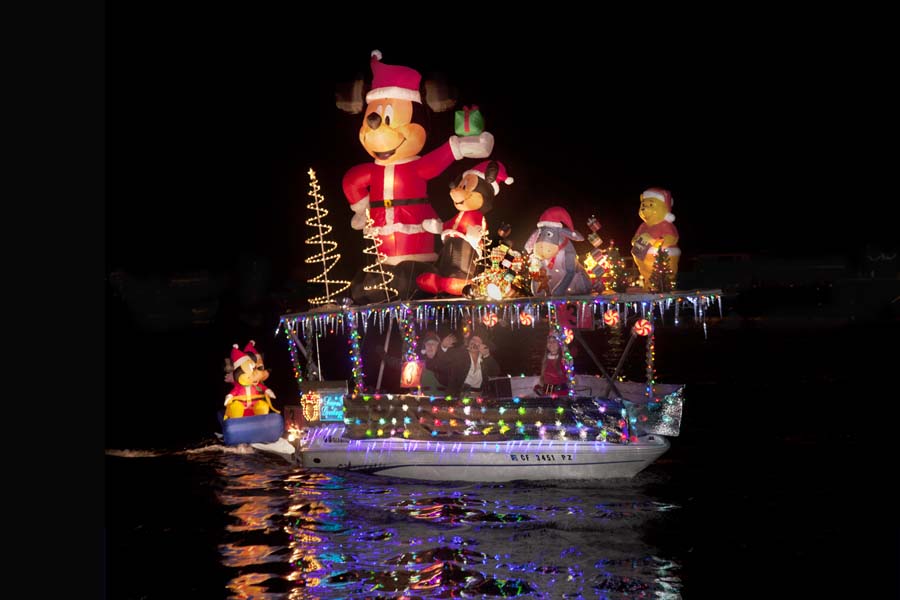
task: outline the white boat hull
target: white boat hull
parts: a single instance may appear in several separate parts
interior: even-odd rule
[[[670,444],[665,437],[658,435],[640,437],[638,442],[625,445],[590,441],[541,440],[488,442],[463,442],[417,441],[392,438],[372,440],[315,440],[311,445],[298,448],[297,455],[303,467],[330,470],[346,470],[384,476],[434,481],[501,482],[519,480],[581,480],[631,478],[649,465],[669,449]]]

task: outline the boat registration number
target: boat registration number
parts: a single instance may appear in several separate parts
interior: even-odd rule
[[[570,462],[574,459],[572,454],[509,454],[511,461],[524,462]]]

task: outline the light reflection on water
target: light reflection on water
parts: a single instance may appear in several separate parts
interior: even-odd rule
[[[227,586],[231,598],[443,598],[462,597],[503,598],[680,598],[679,565],[644,542],[644,528],[654,519],[674,518],[680,507],[647,496],[640,478],[593,485],[575,482],[531,482],[500,484],[414,482],[352,473],[315,473],[260,456],[232,454],[186,453],[187,460],[208,463],[216,497],[228,519],[218,547],[222,565],[231,573]]]

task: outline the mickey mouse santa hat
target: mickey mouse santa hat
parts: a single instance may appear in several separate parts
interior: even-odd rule
[[[240,367],[240,365],[249,360],[251,360],[249,356],[245,353],[240,350],[237,344],[233,344],[230,357],[234,368],[236,369]]]
[[[499,194],[500,188],[497,182],[502,182],[508,185],[512,184],[514,181],[513,177],[508,176],[505,165],[499,161],[494,161],[498,166],[498,171],[495,182],[491,182],[495,195]],[[488,164],[493,161],[487,160],[464,172],[463,177],[468,174],[474,174],[484,180]]]
[[[421,104],[419,89],[421,78],[420,73],[411,68],[403,66],[386,64],[381,62],[382,54],[378,49],[372,51],[370,63],[373,75],[372,89],[366,95],[366,102],[381,99],[399,99],[412,101]]]

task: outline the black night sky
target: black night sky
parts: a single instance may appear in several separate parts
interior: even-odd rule
[[[795,36],[787,22],[746,33],[724,28],[697,36],[681,30],[652,33],[639,27],[627,38],[615,22],[580,27],[552,16],[502,33],[484,23],[464,32],[465,18],[448,11],[444,23],[412,13],[401,28],[383,26],[384,17],[370,15],[349,25],[300,13],[281,15],[179,7],[177,12],[111,14],[108,47],[106,269],[165,274],[188,269],[228,269],[246,252],[271,260],[278,281],[302,265],[309,167],[317,169],[335,234],[350,256],[362,248],[362,235],[349,229],[350,216],[339,181],[350,166],[369,160],[356,138],[361,116],[344,114],[334,106],[335,85],[361,75],[369,81],[368,52],[380,48],[386,63],[413,66],[426,77],[439,72],[460,91],[457,106],[479,104],[496,141],[493,157],[503,161],[517,181],[499,197],[491,221],[510,220],[515,240],[524,241],[543,209],[555,203],[568,207],[578,228],[591,213],[601,219],[603,236],[625,246],[640,222],[637,212],[640,191],[653,185],[672,189],[683,255],[723,252],[761,253],[777,257],[861,255],[869,243],[886,250],[897,243],[893,223],[898,212],[887,169],[891,156],[869,141],[892,126],[881,114],[888,101],[882,93],[883,38],[853,45],[836,36],[815,41]],[[475,163],[467,158],[430,182],[429,193],[441,218],[452,215],[445,187],[449,178]],[[426,151],[436,148],[452,131],[452,112],[432,114]],[[340,267],[348,277],[364,263],[345,258]]]

